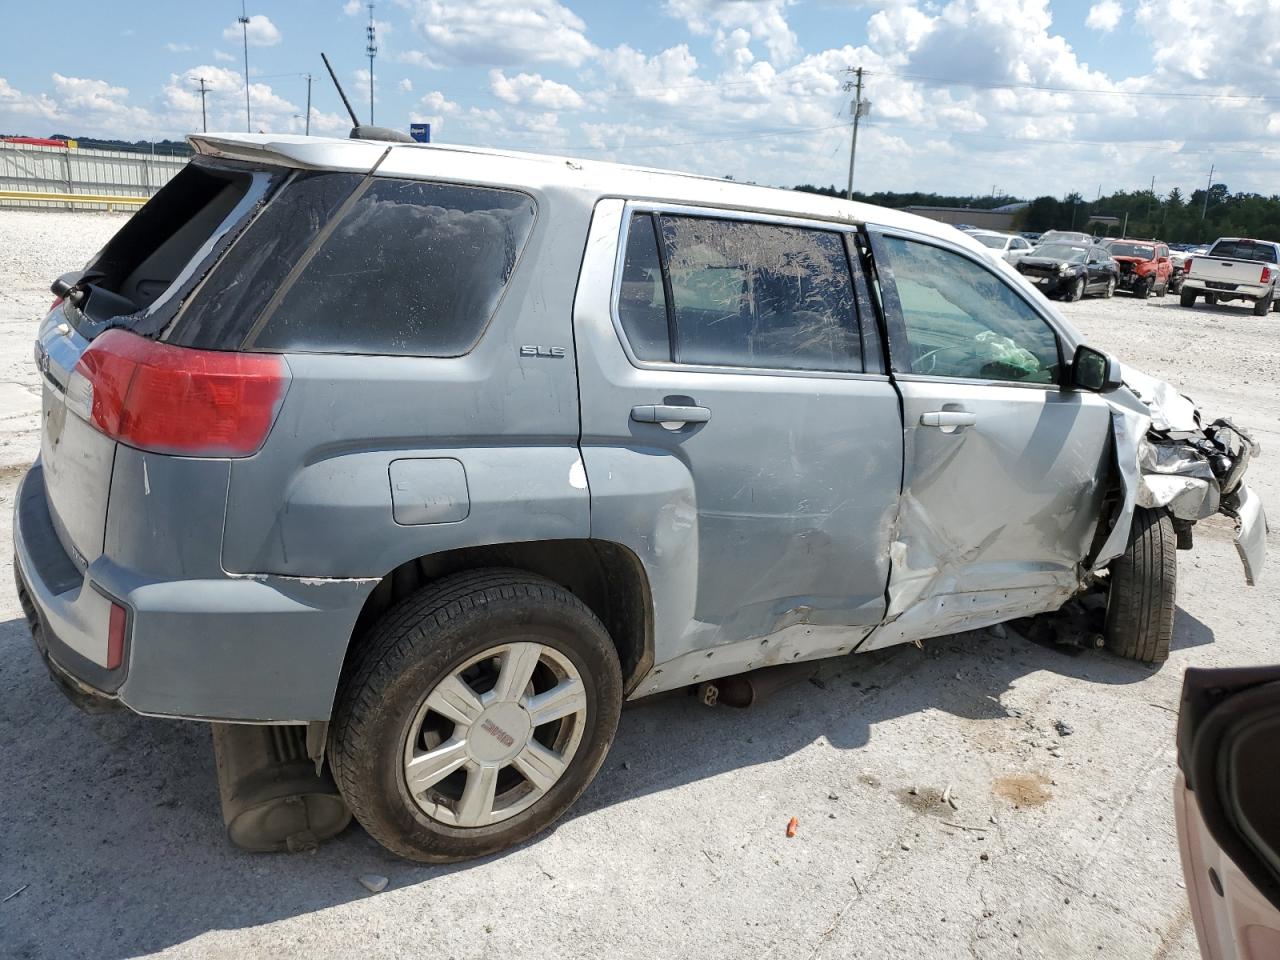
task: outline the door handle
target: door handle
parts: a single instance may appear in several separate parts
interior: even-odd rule
[[[949,410],[924,412],[919,419],[922,426],[945,427],[971,426],[977,423],[976,414],[967,411]]]
[[[711,410],[705,407],[688,405],[637,405],[632,408],[630,416],[633,421],[644,423],[663,423],[667,422],[686,423],[705,423],[711,419]]]

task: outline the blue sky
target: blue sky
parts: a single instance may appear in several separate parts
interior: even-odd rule
[[[1158,192],[1201,185],[1212,162],[1231,189],[1274,193],[1280,125],[1280,95],[1280,40],[1256,24],[1280,22],[1280,0],[637,0],[625,4],[564,0],[382,0],[376,5],[380,51],[375,63],[376,121],[396,127],[429,120],[439,141],[505,146],[672,167],[772,184],[843,183],[847,161],[848,97],[841,89],[846,67],[865,66],[871,113],[859,137],[859,188],[1029,195],[1144,188],[1155,175]],[[195,76],[210,80],[210,130],[245,127],[239,0],[193,3],[52,1],[24,6],[9,0],[0,48],[0,132],[145,138],[180,137],[201,123]],[[302,131],[307,71],[314,76],[311,132],[344,136],[349,125],[318,56],[328,52],[362,119],[367,119],[366,7],[357,0],[252,0],[249,50],[253,130]]]

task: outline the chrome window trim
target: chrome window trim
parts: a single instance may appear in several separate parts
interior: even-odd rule
[[[839,235],[856,234],[861,224],[848,221],[839,222],[714,207],[662,202],[653,200],[626,200],[622,209],[615,251],[615,263],[610,295],[610,316],[619,342],[630,364],[637,369],[692,373],[761,375],[808,379],[854,380],[887,382],[891,379],[887,373],[876,373],[679,363],[672,361],[641,360],[634,352],[621,322],[619,309],[622,277],[624,271],[627,237],[633,214],[680,215],[819,230]],[[859,313],[855,318],[860,346],[863,320]],[[856,288],[855,265],[850,261],[850,281]]]
[[[1015,285],[971,251],[946,239],[898,227],[883,226],[869,221],[866,228],[883,237],[892,237],[927,244],[961,256],[993,276],[1013,293],[1037,316],[1047,325],[1055,337],[1058,351],[1060,377],[1064,376],[1071,361],[1065,356],[1064,347],[1073,340],[1059,325],[1054,316],[1044,310]],[[973,378],[928,377],[932,380],[954,382],[982,383],[992,385],[1036,386],[1042,388],[1064,390],[1068,389],[1061,382],[1048,384],[1029,384],[1016,381],[988,380]],[[894,372],[894,377],[903,379],[929,376],[907,372]],[[890,361],[895,360],[890,349]]]

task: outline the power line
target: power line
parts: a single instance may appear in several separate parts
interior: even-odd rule
[[[1172,92],[1166,93],[1069,87],[1028,83],[1011,83],[935,77],[924,75],[886,71],[874,71],[875,75],[949,86],[964,86],[988,89],[1024,89],[1055,93],[1097,95],[1142,98],[1184,100],[1259,102],[1280,101],[1280,96]]]

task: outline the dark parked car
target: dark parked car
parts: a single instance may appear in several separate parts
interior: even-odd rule
[[[1119,267],[1104,248],[1090,243],[1051,242],[1040,245],[1017,263],[1016,268],[1049,297],[1057,296],[1075,302],[1089,293],[1100,293],[1110,299],[1118,285],[1120,274]]]

